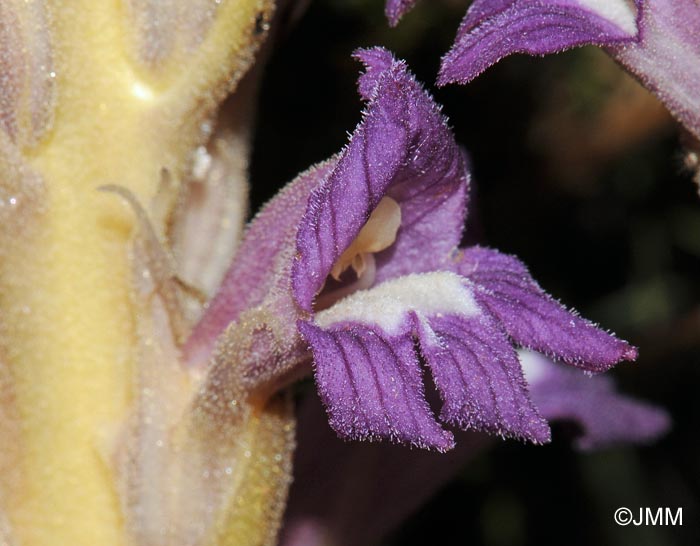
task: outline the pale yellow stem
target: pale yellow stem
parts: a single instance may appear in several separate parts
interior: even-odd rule
[[[179,178],[190,168],[191,154],[206,136],[201,127],[233,82],[243,73],[254,50],[256,16],[270,7],[262,0],[224,0],[197,50],[180,49],[153,71],[138,65],[133,44],[135,31],[123,6],[117,1],[72,0],[51,2],[49,26],[53,56],[52,77],[55,83],[54,119],[37,145],[7,144],[0,166],[5,200],[16,199],[24,206],[8,216],[3,229],[0,274],[1,353],[8,367],[20,429],[12,442],[19,453],[19,485],[7,486],[0,497],[14,535],[21,546],[58,545],[124,545],[126,539],[112,473],[103,457],[109,430],[125,420],[130,401],[136,342],[128,245],[135,222],[132,214],[115,196],[95,191],[101,185],[119,183],[147,204],[155,193],[164,167]],[[36,173],[37,181],[30,196],[27,182],[15,183],[9,175],[13,145],[20,153],[20,177]],[[12,9],[24,10],[19,0]]]

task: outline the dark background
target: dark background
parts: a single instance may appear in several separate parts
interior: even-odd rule
[[[382,0],[314,0],[301,20],[282,29],[263,82],[252,164],[253,211],[299,172],[339,151],[360,118],[361,105],[354,88],[360,66],[349,57],[355,47],[384,45],[402,57],[443,106],[458,139],[471,155],[475,190],[466,237],[519,256],[549,293],[641,348],[638,363],[622,365],[612,373],[623,391],[666,407],[673,417],[673,430],[652,447],[624,447],[586,455],[572,450],[569,426],[555,426],[553,444],[534,448],[509,441],[481,456],[388,539],[386,545],[462,545],[517,546],[549,544],[666,546],[700,544],[700,442],[698,438],[700,365],[700,198],[684,166],[678,128],[657,102],[602,53],[591,47],[541,59],[516,56],[504,61],[467,86],[434,87],[440,57],[449,49],[467,1],[425,0],[395,30],[386,26]],[[618,506],[684,508],[684,527],[617,527],[611,517]]]

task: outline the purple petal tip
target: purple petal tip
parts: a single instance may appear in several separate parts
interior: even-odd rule
[[[353,53],[353,57],[363,63],[365,67],[365,72],[358,78],[358,89],[360,94],[364,100],[369,100],[374,96],[382,75],[398,62],[388,50],[380,47],[368,48],[358,49]]]
[[[490,249],[476,246],[465,250],[457,267],[458,272],[473,281],[478,287],[475,296],[480,305],[497,318],[512,340],[518,345],[535,350],[593,373],[603,372],[622,360],[635,360],[638,351],[626,342],[601,329],[563,306],[544,292],[532,278],[524,264],[516,258]]]
[[[633,361],[637,360],[638,356],[638,350],[636,347],[632,346],[628,346],[628,347],[623,354],[621,360],[629,361]]]
[[[630,43],[637,39],[636,9],[622,0],[607,0],[615,6],[569,0],[548,1],[534,0],[476,0],[470,7],[461,25],[452,48],[443,58],[438,83],[441,87],[449,83],[467,83],[503,58],[515,53],[538,55],[560,52],[573,47],[591,44],[607,46]]]

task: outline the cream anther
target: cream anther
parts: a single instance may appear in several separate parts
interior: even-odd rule
[[[396,239],[396,235],[401,223],[401,209],[397,202],[389,197],[383,197],[356,238],[339,258],[330,273],[335,280],[339,280],[342,273],[350,267],[354,269],[358,278],[362,277],[367,267],[367,254],[379,252],[389,247]]]

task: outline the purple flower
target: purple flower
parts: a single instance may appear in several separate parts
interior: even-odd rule
[[[576,439],[576,446],[582,450],[600,449],[623,443],[648,443],[667,431],[670,426],[670,419],[666,412],[645,402],[617,393],[612,379],[604,376],[587,377],[575,370],[568,369],[533,351],[519,350],[519,357],[527,380],[531,387],[531,396],[547,420],[575,422],[580,428],[580,433]]]
[[[481,433],[459,433],[457,447],[445,455],[382,444],[371,446],[343,443],[324,429],[322,411],[315,400],[306,399],[298,411],[299,443],[295,459],[295,474],[280,542],[281,546],[318,546],[331,543],[340,546],[377,543],[449,481],[471,460],[496,444],[493,438]],[[574,444],[580,450],[601,449],[625,442],[647,443],[667,430],[670,422],[665,412],[648,404],[618,393],[609,378],[600,376],[589,377],[577,370],[567,368],[531,351],[520,350],[518,354],[535,403],[548,420],[573,422],[580,431]]]
[[[427,400],[422,360],[431,375],[442,402],[439,421],[466,430],[477,430],[541,443],[549,440],[549,426],[533,403],[513,343],[538,350],[589,372],[602,372],[620,360],[634,360],[636,349],[570,312],[541,290],[518,259],[481,247],[458,249],[465,217],[468,177],[464,158],[436,104],[401,63],[381,48],[359,51],[356,56],[367,66],[358,87],[367,104],[362,120],[342,153],[301,175],[264,208],[249,227],[224,283],[184,348],[191,366],[202,365],[219,342],[219,352],[235,356],[242,383],[251,393],[273,390],[306,370],[311,356],[319,394],[328,412],[330,423],[339,436],[350,439],[385,439],[443,451],[454,447],[453,435],[438,422]],[[212,383],[224,382],[229,365],[220,358],[211,373]]]
[[[475,0],[470,6],[457,34],[453,47],[443,58],[439,79],[439,85],[456,82],[467,83],[501,59],[514,53],[541,55],[558,52],[574,47],[589,44],[601,46],[639,78],[696,137],[700,138],[700,100],[696,91],[700,85],[700,5],[694,0],[573,0]],[[388,0],[386,6],[390,23],[394,24],[414,3]]]

